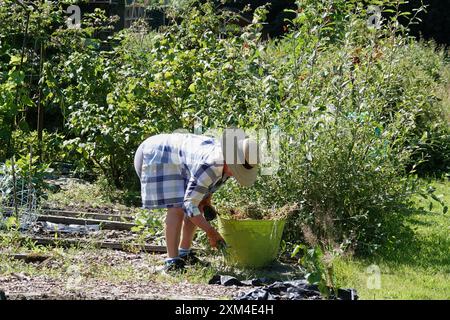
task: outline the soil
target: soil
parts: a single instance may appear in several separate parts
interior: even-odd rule
[[[33,277],[29,277],[15,274],[15,275],[0,277],[0,287],[5,293],[8,300],[78,300],[82,299],[91,300],[118,300],[131,299],[133,300],[178,299],[188,300],[231,299],[241,290],[234,287],[225,287],[213,285],[195,284],[184,282],[173,284],[160,281],[145,281],[137,282],[124,281],[117,283],[111,283],[105,280],[93,279],[87,279],[74,288],[68,289],[66,283],[57,279],[42,275]]]
[[[185,280],[178,281],[174,278],[167,281],[157,278],[165,255],[152,255],[141,253],[137,254],[110,250],[89,250],[87,251],[79,251],[74,255],[67,254],[63,257],[56,256],[38,264],[32,264],[35,268],[43,270],[39,274],[31,275],[21,272],[0,276],[0,289],[6,293],[7,299],[14,300],[52,300],[56,299],[71,300],[87,299],[91,300],[106,299],[110,300],[135,299],[141,300],[148,299],[231,299],[243,289],[236,287],[227,287],[214,285],[190,283]],[[133,277],[130,279],[120,280],[120,276],[110,276],[95,272],[100,269],[105,267],[109,270],[128,270],[129,274],[121,277]]]

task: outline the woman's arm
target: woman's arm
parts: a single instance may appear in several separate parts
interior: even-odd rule
[[[199,216],[191,217],[190,219],[193,223],[201,229],[207,234],[210,244],[213,248],[217,247],[219,242],[224,240],[214,227],[212,227],[210,223],[205,219],[203,215],[197,215]]]

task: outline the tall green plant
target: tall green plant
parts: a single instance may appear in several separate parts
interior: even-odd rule
[[[439,104],[434,91],[436,83],[426,70],[437,61],[443,61],[438,55],[411,41],[400,33],[400,27],[395,19],[384,21],[384,27],[378,30],[367,25],[366,7],[356,6],[339,17],[340,29],[330,37],[336,22],[335,11],[340,1],[299,2],[298,16],[291,23],[296,28],[276,45],[268,46],[261,54],[270,65],[283,61],[270,71],[277,85],[277,94],[269,100],[269,105],[278,106],[269,124],[278,126],[283,133],[282,141],[281,168],[276,176],[262,177],[253,189],[240,189],[232,184],[222,191],[221,196],[239,205],[251,202],[266,206],[281,205],[287,201],[302,204],[298,214],[288,225],[287,238],[293,240],[301,238],[328,248],[347,241],[360,251],[372,251],[382,245],[395,245],[404,212],[411,208],[410,196],[420,190],[413,174],[417,161],[411,168],[412,155],[416,147],[410,138],[417,137],[417,130],[424,130],[421,121],[428,114],[435,114]],[[416,58],[405,58],[405,53],[426,52],[437,59],[426,62]],[[268,110],[255,107],[261,114]]]

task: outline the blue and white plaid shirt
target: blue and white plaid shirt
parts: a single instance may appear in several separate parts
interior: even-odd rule
[[[163,208],[182,207],[188,217],[192,217],[201,214],[198,205],[205,198],[217,190],[227,178],[223,173],[223,157],[221,145],[217,140],[209,137],[190,134],[164,134],[153,136],[143,142],[136,153],[135,166],[141,181],[141,195],[144,208]],[[139,153],[142,160],[137,160]]]

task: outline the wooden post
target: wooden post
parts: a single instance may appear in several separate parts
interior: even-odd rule
[[[12,170],[13,182],[13,192],[14,210],[15,217],[18,221],[19,217],[17,201],[17,185],[16,180],[15,161],[15,155],[13,154],[11,161]]]
[[[27,196],[28,196],[27,200],[28,208],[28,213],[30,213],[32,209],[32,166],[33,152],[33,148],[31,144],[30,145],[30,149],[29,156],[30,156],[29,163],[29,168],[28,187],[28,191]]]
[[[43,133],[44,111],[42,105],[42,88],[40,84],[37,85],[39,86],[38,93],[38,101],[37,106],[38,110],[37,123],[37,129],[38,137],[37,135],[38,143],[38,148],[37,152],[39,157],[39,161],[42,162],[42,147]],[[45,50],[44,45],[45,44],[41,43],[40,50],[40,64],[39,83],[42,83],[41,79],[43,72],[44,54]]]

